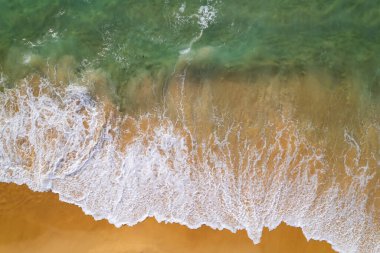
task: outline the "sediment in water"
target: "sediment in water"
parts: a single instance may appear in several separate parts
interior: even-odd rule
[[[0,95],[0,105],[3,109],[0,113],[0,181],[26,184],[35,191],[52,191],[58,193],[61,200],[77,205],[96,219],[106,219],[117,226],[135,224],[149,217],[155,217],[158,221],[175,222],[194,228],[206,225],[216,229],[245,230],[255,243],[259,242],[264,227],[275,228],[282,222],[301,228],[308,239],[326,240],[339,252],[375,252],[379,250],[379,190],[380,133],[379,104],[366,97],[359,80],[350,77],[340,80],[339,85],[328,73],[320,72],[281,75],[272,73],[245,75],[230,73],[199,77],[194,69],[180,68],[164,83],[159,83],[150,75],[144,74],[127,87],[125,113],[120,113],[103,87],[108,79],[98,71],[87,71],[81,78],[69,77],[33,76],[21,81],[14,89],[6,89]]]

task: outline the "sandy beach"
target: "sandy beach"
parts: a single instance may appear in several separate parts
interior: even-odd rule
[[[98,253],[102,252],[119,253],[125,253],[192,252],[196,253],[231,252],[247,253],[306,252],[310,253],[314,252],[323,253],[334,252],[328,243],[312,240],[308,242],[303,235],[301,229],[290,227],[284,224],[272,231],[265,230],[260,244],[254,245],[247,235],[245,231],[240,231],[234,234],[229,231],[215,231],[208,227],[192,230],[177,224],[171,224],[157,223],[152,217],[133,227],[124,226],[117,228],[105,221],[96,221],[90,216],[85,215],[79,207],[58,201],[58,195],[51,193],[43,193],[33,192],[25,186],[1,183],[0,188],[1,209],[0,214],[0,252],[37,252],[41,253],[48,252],[85,252]]]
[[[352,0],[317,1],[271,0],[266,1],[228,0],[173,1],[165,0],[134,1],[104,0],[53,1],[49,0],[0,1],[0,253],[27,252],[156,253],[219,252],[238,253],[315,252],[380,253],[380,63],[380,1]]]

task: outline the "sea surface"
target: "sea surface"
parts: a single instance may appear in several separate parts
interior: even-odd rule
[[[0,182],[25,184],[34,191],[50,191],[58,194],[61,201],[74,204],[97,220],[104,219],[118,227],[125,225],[133,226],[149,217],[165,222],[181,224],[193,229],[205,225],[214,229],[245,230],[254,244],[259,243],[264,228],[274,229],[282,223],[301,228],[306,238],[327,241],[338,252],[380,252],[380,2],[361,0],[234,0],[182,1],[160,0],[140,1],[104,0],[13,0],[0,0]]]

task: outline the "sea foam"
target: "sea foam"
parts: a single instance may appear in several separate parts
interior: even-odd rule
[[[267,122],[268,133],[256,135],[255,139],[244,138],[239,123],[228,126],[226,131],[213,131],[208,138],[199,139],[181,118],[174,120],[158,110],[149,114],[121,116],[104,102],[94,99],[86,87],[74,84],[64,87],[59,87],[42,78],[33,87],[27,79],[15,89],[5,89],[0,96],[0,181],[27,185],[35,191],[52,191],[59,194],[60,200],[77,205],[96,219],[106,219],[117,226],[128,225],[132,226],[148,217],[154,217],[159,221],[180,223],[194,229],[206,224],[214,229],[245,230],[254,243],[258,243],[264,227],[275,228],[282,222],[301,228],[308,239],[326,240],[339,252],[380,252],[380,235],[374,204],[368,207],[368,194],[365,188],[370,181],[378,180],[377,175],[361,180],[352,180],[344,186],[335,177],[325,181],[325,172],[333,169],[325,158],[324,151],[309,141],[291,119],[280,118],[278,123]],[[348,147],[354,146],[356,155],[360,156],[360,146],[348,132],[342,132],[342,138],[346,138]],[[359,175],[353,172],[348,178]],[[353,167],[346,171],[358,171]]]

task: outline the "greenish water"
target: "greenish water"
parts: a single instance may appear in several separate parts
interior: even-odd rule
[[[35,70],[26,63],[29,54],[38,55],[44,59],[54,62],[66,55],[74,56],[77,71],[88,67],[99,68],[106,72],[113,86],[118,89],[130,79],[143,71],[154,73],[163,72],[167,74],[172,73],[180,54],[189,47],[191,40],[195,41],[187,55],[190,60],[188,64],[196,70],[201,69],[203,74],[227,71],[250,71],[263,68],[278,73],[301,72],[307,69],[322,68],[339,77],[349,75],[359,76],[372,95],[379,93],[380,67],[380,5],[377,1],[355,0],[320,0],[314,1],[296,0],[180,1],[163,0],[159,1],[85,0],[48,1],[18,0],[12,1],[0,0],[0,62],[2,70],[10,79],[19,78]],[[208,46],[211,53],[205,57],[202,51],[197,55],[197,50]]]
[[[116,225],[133,225],[151,215],[161,221],[181,223],[195,229],[204,224],[217,229],[244,230],[255,243],[259,242],[264,227],[274,228],[282,221],[301,228],[308,239],[326,240],[339,252],[380,252],[380,1],[371,0],[240,0],[162,1],[82,0],[0,0],[0,134],[0,181],[27,184],[32,190],[57,192],[61,200],[78,205],[88,214]]]

